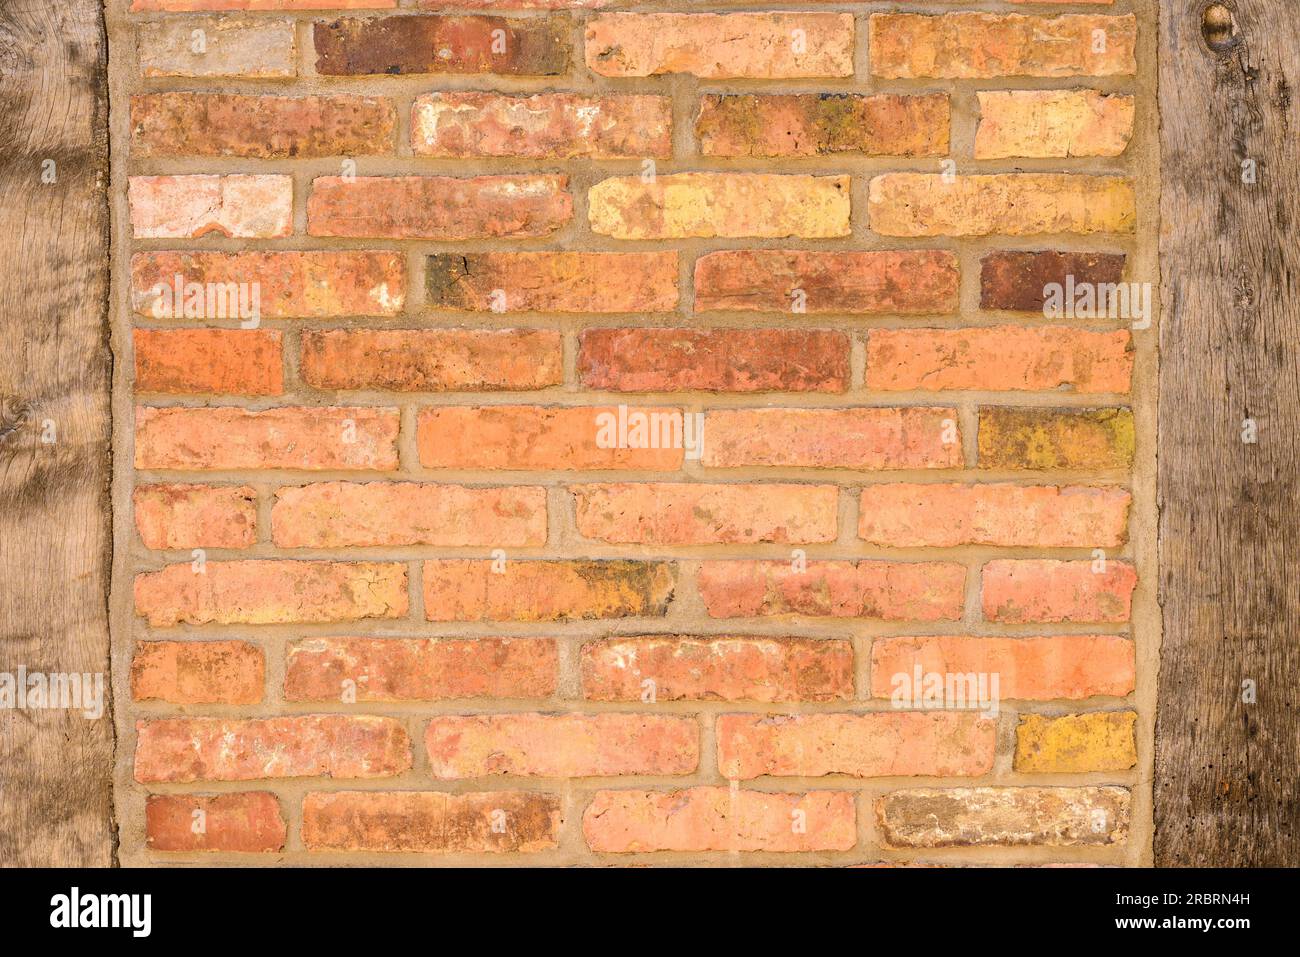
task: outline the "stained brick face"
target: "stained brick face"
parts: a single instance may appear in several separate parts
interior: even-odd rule
[[[1154,278],[1154,2],[976,3],[620,3],[615,0],[124,0],[110,4],[110,26],[133,45],[113,108],[118,256],[119,501],[127,599],[115,622],[123,863],[361,865],[438,859],[469,865],[1141,864],[1149,838],[1155,511],[1151,431],[1156,330],[1137,316],[1048,308],[1069,289],[1102,296]]]

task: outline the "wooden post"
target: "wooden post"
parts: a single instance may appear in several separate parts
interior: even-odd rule
[[[1291,0],[1168,0],[1162,5],[1160,81],[1162,132],[1162,320],[1159,412],[1160,582],[1163,627],[1154,784],[1155,862],[1163,866],[1300,865],[1300,692],[1300,305],[1300,165],[1296,160],[1300,74],[1300,18]]]
[[[113,735],[107,609],[111,546],[109,486],[110,460],[109,240],[107,114],[107,56],[101,0],[6,0],[0,6],[0,380],[0,681],[5,673],[75,674],[103,679],[103,715],[88,719],[81,710],[0,709],[0,866],[107,866],[113,862],[115,837],[112,812]]]

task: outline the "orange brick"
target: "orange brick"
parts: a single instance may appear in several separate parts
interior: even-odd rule
[[[249,560],[226,562],[206,562],[198,572],[192,563],[173,564],[160,570],[137,575],[134,586],[135,610],[153,627],[169,627],[181,624],[261,624],[353,621],[368,618],[403,618],[408,608],[406,567],[403,563]]]
[[[979,776],[992,771],[996,744],[996,721],[976,714],[916,711],[796,715],[720,715],[717,720],[718,760],[720,774],[730,779],[749,779],[765,776],[813,777],[839,773],[859,778],[903,776]]]
[[[985,564],[982,576],[983,611],[987,620],[1011,623],[1047,622],[1089,622],[1122,623],[1130,618],[1132,593],[1137,583],[1137,573],[1130,563],[1108,560],[1100,570],[1096,561],[1015,560],[997,560]]]
[[[200,795],[150,795],[146,798],[145,813],[146,844],[149,849],[162,852],[190,852],[213,851],[252,853],[280,851],[284,848],[287,836],[287,825],[276,796],[268,792],[241,792],[208,796]]]
[[[242,395],[280,395],[283,391],[282,333],[272,330],[214,329],[135,329],[133,333],[136,391],[144,393]]]
[[[386,470],[398,467],[396,443],[400,417],[397,408],[345,408],[289,407],[253,412],[240,408],[165,408],[137,407],[135,464],[138,469],[209,470],[260,469],[304,469]]]
[[[331,482],[279,489],[272,513],[273,541],[281,548],[309,547],[324,548],[420,545],[513,547],[545,545],[547,534],[546,490],[541,487],[505,487],[481,488],[413,483],[363,483]]]
[[[639,714],[532,714],[434,716],[427,729],[426,741],[433,777],[441,779],[475,778],[501,774],[563,778],[639,774],[676,775],[692,773],[698,765],[700,728],[694,717]]]
[[[584,644],[581,654],[582,683],[586,699],[607,701],[750,700],[765,702],[845,700],[853,697],[853,651],[849,642],[833,639],[650,636],[603,640]]]
[[[667,312],[677,308],[678,252],[614,253],[549,251],[545,252],[508,252],[440,255],[429,257],[427,279],[429,304],[435,308],[461,311],[582,313]]]
[[[393,718],[369,716],[318,715],[296,715],[264,719],[180,718],[136,722],[135,781],[142,783],[162,782],[182,783],[200,780],[229,781],[327,776],[334,778],[372,778],[393,776],[411,768],[410,740],[402,724]]]
[[[215,486],[184,484],[159,484],[138,486],[133,495],[133,511],[136,528],[144,545],[150,549],[246,548],[254,544],[256,537],[256,492],[251,486]]]
[[[794,615],[821,617],[924,621],[955,620],[961,616],[964,599],[965,567],[954,563],[895,563],[875,561],[807,561],[805,570],[797,570],[790,561],[702,561],[696,583],[710,617],[719,618]]]
[[[1133,133],[1136,108],[1136,98],[1125,95],[1106,95],[1094,90],[1025,90],[1021,91],[984,91],[978,93],[981,117],[975,143],[975,157],[980,160],[1016,157],[1061,158],[1083,156],[1118,156],[1124,152]]]
[[[180,175],[176,176],[136,176],[129,179],[129,196],[133,234],[137,238],[197,238],[213,234],[237,238],[277,238],[291,235],[293,231],[293,194],[292,177],[284,175]]]
[[[952,547],[965,544],[1050,548],[1067,547],[1118,547],[1127,540],[1127,518],[1132,496],[1124,489],[1075,486],[1022,486],[1007,484],[899,484],[867,486],[861,493],[858,536],[870,543],[892,547]]]
[[[536,638],[427,639],[311,638],[291,642],[287,651],[283,696],[290,701],[344,701],[345,682],[357,702],[491,698],[547,699],[555,693],[558,670],[558,651],[554,639]]]
[[[493,571],[494,561],[478,560],[425,560],[423,574],[425,613],[429,621],[553,621],[665,616],[676,584],[676,569],[671,563],[635,561],[506,561],[501,572]]]
[[[138,701],[163,701],[175,704],[257,704],[262,701],[264,692],[265,662],[260,647],[241,641],[159,641],[137,643],[131,671],[132,699]]]
[[[699,787],[674,791],[598,790],[583,816],[583,833],[589,847],[597,853],[746,851],[796,852],[849,850],[857,844],[854,796],[847,792],[773,793],[713,787]]]
[[[229,10],[266,11],[340,9],[387,9],[397,6],[397,0],[132,0],[131,11],[136,12],[168,12]]]

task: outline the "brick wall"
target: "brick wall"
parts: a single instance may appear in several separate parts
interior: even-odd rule
[[[1153,21],[1149,2],[620,2],[616,0],[112,0],[118,462],[114,664],[123,862],[617,864],[1138,863],[1148,859],[1154,653],[1153,324],[1044,305],[1045,286],[1155,281]],[[956,675],[991,683],[978,708],[955,706]]]

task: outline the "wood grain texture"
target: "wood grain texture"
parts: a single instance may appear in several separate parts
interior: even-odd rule
[[[106,698],[103,718],[90,721],[77,710],[0,710],[0,866],[107,866],[113,862],[115,838],[111,799],[113,728],[109,707],[107,597],[110,551],[110,356],[107,323],[108,260],[106,44],[100,0],[5,0],[0,5],[0,330],[0,661],[0,673],[16,671],[103,674]],[[54,172],[54,182],[42,182],[42,172]]]
[[[1291,0],[1236,0],[1228,4],[1235,27],[1222,15],[1204,20],[1205,0],[1170,0],[1162,5],[1160,84],[1163,159],[1162,320],[1159,424],[1160,586],[1164,630],[1156,736],[1154,856],[1157,866],[1276,866],[1300,864],[1300,795],[1297,753],[1300,748],[1300,481],[1300,245],[1296,225],[1300,196],[1295,95],[1300,78],[1300,19]],[[1258,442],[1243,442],[1243,420],[1257,423]],[[1257,683],[1257,703],[1243,702],[1244,681]],[[1246,160],[1254,160],[1257,183],[1243,182]]]

